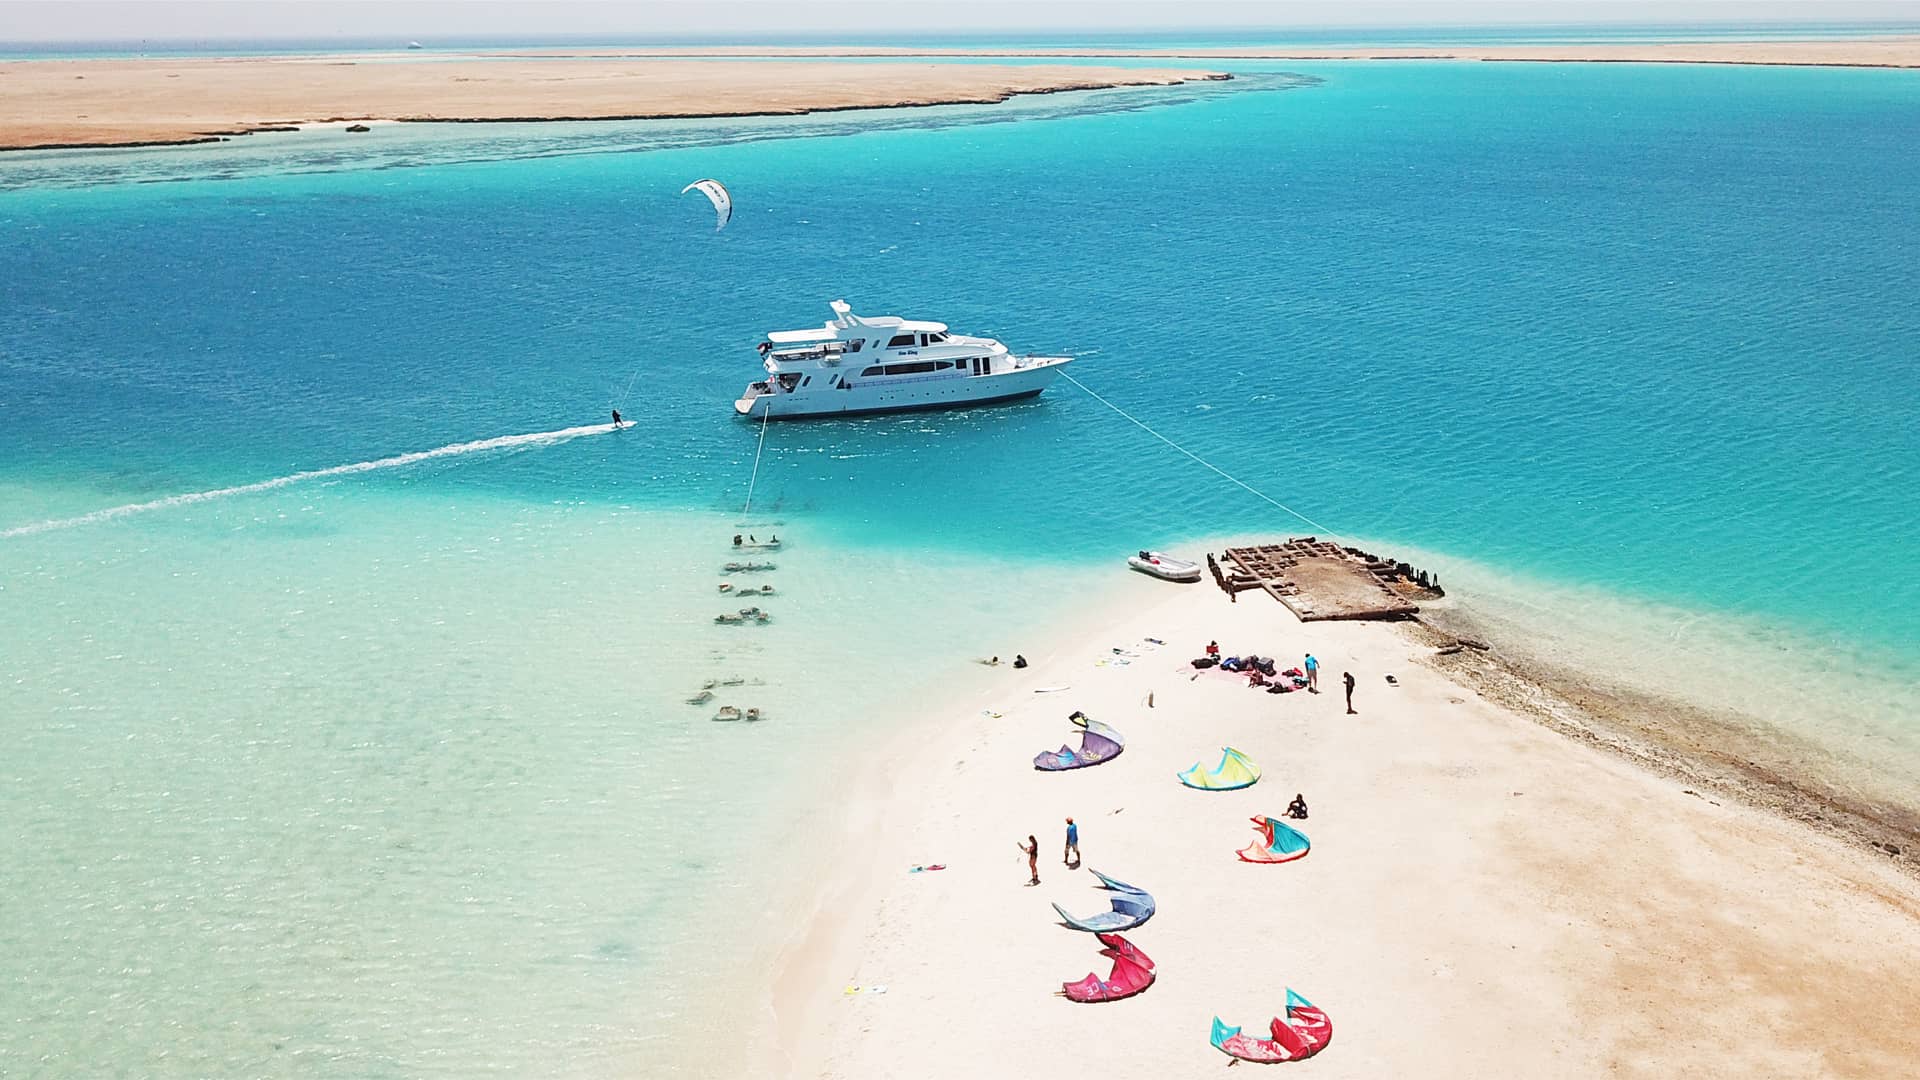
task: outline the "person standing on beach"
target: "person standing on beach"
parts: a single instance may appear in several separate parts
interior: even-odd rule
[[[1318,693],[1317,681],[1319,665],[1317,659],[1311,654],[1305,654],[1304,665],[1308,682],[1307,688],[1310,693]]]
[[[1346,714],[1357,714],[1352,704],[1352,697],[1356,681],[1351,672],[1343,672],[1346,701]]]
[[[1065,845],[1063,853],[1063,864],[1070,869],[1077,868],[1080,860],[1077,826],[1072,817],[1066,817]]]
[[[1028,885],[1037,886],[1040,882],[1037,870],[1037,839],[1031,834],[1026,843],[1017,845],[1028,858],[1031,879]]]

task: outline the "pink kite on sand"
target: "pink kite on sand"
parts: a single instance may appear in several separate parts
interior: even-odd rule
[[[1255,863],[1284,863],[1304,857],[1311,850],[1308,838],[1279,819],[1262,815],[1251,819],[1260,837],[1238,852],[1240,860]]]
[[[1324,1012],[1289,987],[1285,1016],[1273,1018],[1269,1031],[1272,1038],[1262,1039],[1245,1034],[1241,1028],[1227,1025],[1217,1017],[1213,1020],[1210,1044],[1233,1058],[1257,1063],[1274,1063],[1295,1061],[1310,1057],[1326,1047],[1331,1041],[1331,1021]]]
[[[1153,961],[1119,934],[1101,933],[1097,937],[1105,947],[1099,954],[1114,960],[1108,979],[1102,980],[1091,973],[1080,981],[1062,984],[1065,997],[1075,1002],[1092,1003],[1116,1001],[1139,994],[1150,986],[1155,978]]]

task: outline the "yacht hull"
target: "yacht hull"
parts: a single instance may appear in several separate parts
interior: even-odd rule
[[[735,401],[736,413],[743,417],[781,420],[856,416],[980,407],[1034,398],[1051,384],[1061,365],[1050,365],[985,377],[932,379],[908,385],[861,387],[849,390],[829,389],[795,393],[768,394]]]

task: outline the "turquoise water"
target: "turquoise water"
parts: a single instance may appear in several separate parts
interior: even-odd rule
[[[651,1061],[704,974],[716,924],[774,872],[735,838],[738,821],[781,822],[816,795],[819,765],[893,719],[892,694],[1067,608],[1118,551],[1298,524],[1193,467],[1068,385],[1007,409],[772,427],[753,514],[793,538],[791,593],[766,631],[712,627],[715,573],[744,496],[758,433],[729,415],[763,331],[819,322],[834,297],[1080,357],[1075,376],[1195,451],[1341,533],[1433,554],[1526,628],[1603,622],[1623,668],[1665,671],[1674,688],[1789,684],[1765,719],[1858,755],[1911,753],[1920,657],[1914,534],[1920,310],[1910,178],[1920,174],[1920,78],[1906,72],[1647,67],[1287,64],[1312,77],[1143,94],[1153,109],[1055,97],[996,123],[981,109],[547,132],[531,158],[512,132],[383,144],[374,169],[291,150],[240,158],[225,179],[183,181],[179,155],[39,155],[0,167],[0,709],[12,744],[0,802],[16,882],[0,902],[13,971],[0,996],[2,1071],[387,1075],[615,1071]],[[8,536],[101,510],[484,438],[594,424],[617,402],[636,428],[489,450]],[[744,668],[785,724],[715,726],[678,700],[702,678]],[[738,205],[726,232],[680,186],[706,174],[726,180]],[[710,782],[716,756],[754,782]]]

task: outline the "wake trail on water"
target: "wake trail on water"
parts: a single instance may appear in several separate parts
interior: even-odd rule
[[[310,481],[403,467],[431,460],[490,451],[555,444],[590,435],[606,434],[628,425],[605,423],[544,432],[508,435],[450,445],[372,460],[311,470],[242,485],[170,496],[150,501],[107,508],[72,517],[48,520],[0,530],[0,538],[11,538],[107,522],[138,514],[268,491]]]

